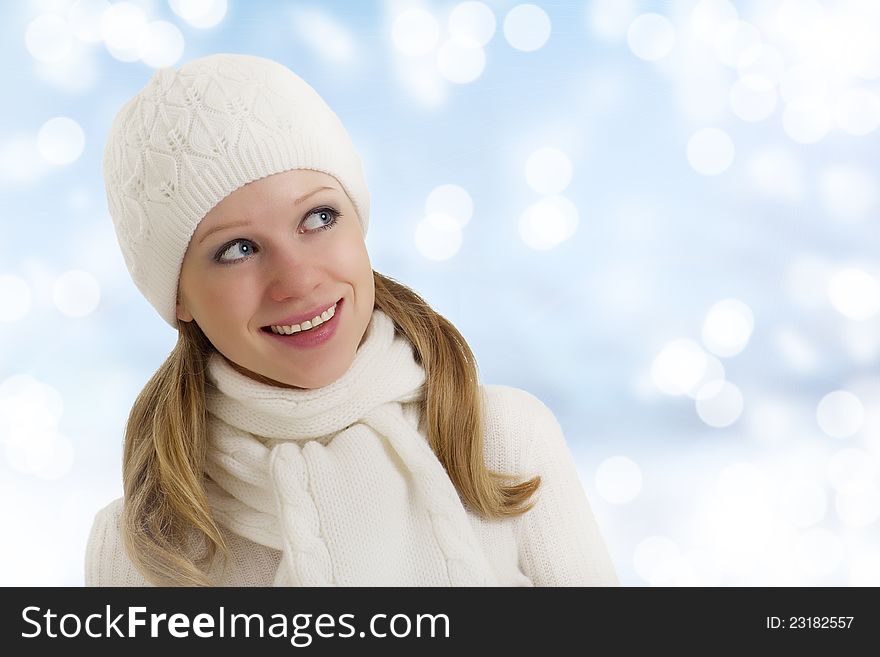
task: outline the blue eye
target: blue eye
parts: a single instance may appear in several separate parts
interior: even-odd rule
[[[260,250],[250,239],[239,238],[224,245],[214,256],[214,260],[221,264],[233,264],[244,260]],[[335,226],[343,213],[327,206],[314,209],[307,214],[303,224],[306,228],[305,232],[313,232],[327,230]],[[311,221],[312,223],[319,222],[314,226],[306,226]],[[311,218],[317,216],[317,221]]]
[[[251,256],[254,251],[253,244],[249,240],[243,239],[238,239],[223,247],[215,256],[215,260],[222,263],[228,263],[237,261],[244,258],[225,258],[224,256],[231,253],[234,254],[236,251],[245,257]]]
[[[322,223],[312,228],[312,230],[326,230],[332,228],[336,223],[341,214],[341,213],[330,207],[321,207],[313,210],[307,215],[306,224],[311,217],[317,215]]]

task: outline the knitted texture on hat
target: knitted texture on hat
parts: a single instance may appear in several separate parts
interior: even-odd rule
[[[206,485],[214,516],[225,527],[257,543],[280,550],[284,553],[273,583],[286,586],[365,585],[399,585],[416,577],[427,584],[447,586],[497,585],[497,578],[483,551],[455,487],[418,426],[418,418],[408,411],[424,397],[425,372],[414,356],[411,343],[396,332],[392,319],[376,308],[351,368],[338,380],[320,389],[304,390],[273,387],[240,374],[218,353],[209,359],[207,396],[209,443],[205,469],[210,478]]]
[[[104,153],[104,176],[109,209],[127,267],[136,286],[169,324],[177,328],[176,299],[181,264],[190,240],[202,218],[227,195],[249,182],[294,168],[320,171],[335,177],[354,204],[365,236],[369,217],[369,195],[359,155],[341,121],[312,87],[282,64],[264,58],[234,54],[218,54],[188,62],[179,69],[158,69],[143,89],[120,110],[111,127]]]

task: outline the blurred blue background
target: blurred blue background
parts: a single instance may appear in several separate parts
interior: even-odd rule
[[[218,51],[250,53],[280,60],[307,80],[340,116],[362,155],[373,200],[367,246],[375,269],[412,286],[458,326],[477,354],[483,381],[522,387],[543,400],[559,418],[623,585],[880,585],[880,277],[877,174],[880,113],[880,3],[870,0],[708,0],[557,2],[326,2],[30,0],[0,7],[0,66],[4,96],[0,134],[0,218],[7,247],[0,268],[0,510],[5,530],[0,547],[0,585],[81,585],[86,537],[96,510],[121,494],[122,431],[133,400],[173,346],[176,335],[137,292],[126,271],[105,204],[101,166],[103,144],[115,113],[159,68]]]

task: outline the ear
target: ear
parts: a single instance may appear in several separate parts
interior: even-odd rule
[[[176,308],[176,313],[178,321],[188,322],[193,321],[193,317],[180,300],[179,296],[178,298]]]

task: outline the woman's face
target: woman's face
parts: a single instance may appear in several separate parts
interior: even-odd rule
[[[227,196],[202,219],[190,242],[182,264],[176,315],[181,322],[195,321],[217,350],[244,374],[269,384],[311,389],[324,386],[340,378],[350,366],[372,315],[375,294],[373,274],[355,208],[335,177],[316,171],[299,169],[276,174],[245,185]],[[309,330],[301,324],[337,304],[334,317],[325,323]],[[276,334],[270,327],[298,325],[302,330],[289,336]]]

